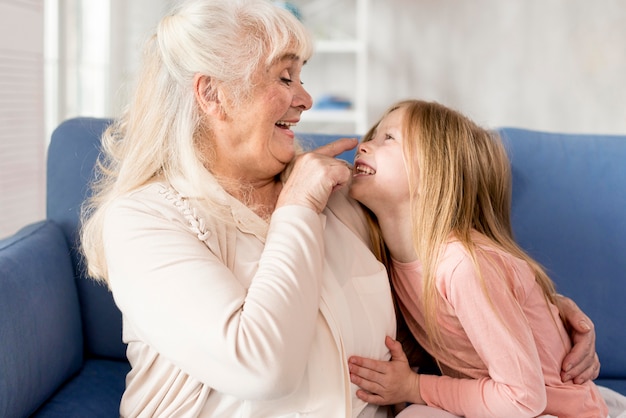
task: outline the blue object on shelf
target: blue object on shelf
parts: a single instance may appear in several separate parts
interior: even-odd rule
[[[298,20],[302,21],[302,15],[298,7],[292,3],[283,1],[274,1],[274,4],[291,12]]]
[[[343,110],[352,108],[352,102],[348,99],[342,97],[331,95],[324,95],[317,99],[314,103],[313,108],[321,110]]]

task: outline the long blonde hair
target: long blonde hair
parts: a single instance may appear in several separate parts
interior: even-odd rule
[[[437,324],[436,312],[438,299],[435,284],[435,275],[440,252],[445,243],[453,236],[467,249],[474,262],[478,275],[482,279],[476,256],[478,248],[471,236],[473,230],[478,231],[497,247],[528,263],[548,302],[555,303],[556,291],[553,283],[542,267],[515,242],[510,218],[512,186],[510,165],[505,148],[497,134],[493,131],[482,128],[460,113],[437,103],[417,100],[409,100],[396,103],[387,110],[383,117],[400,108],[405,110],[403,125],[403,151],[409,178],[412,234],[414,248],[423,268],[423,283],[426,332],[434,345],[445,350]],[[374,246],[384,256],[386,252],[381,246],[381,236],[374,230]],[[370,140],[375,132],[378,123],[364,136],[364,141]],[[484,282],[483,289],[487,292]]]
[[[293,50],[306,60],[312,54],[312,41],[304,26],[288,11],[275,6],[266,0],[190,0],[180,4],[161,20],[156,31],[146,42],[137,84],[131,100],[125,111],[103,134],[101,155],[96,168],[96,180],[92,185],[92,197],[85,202],[82,212],[81,249],[87,262],[87,271],[90,276],[106,282],[108,276],[103,246],[103,225],[105,209],[114,199],[140,187],[158,176],[167,180],[176,177],[184,177],[197,197],[201,197],[209,209],[219,213],[219,203],[211,198],[211,185],[216,182],[209,170],[211,161],[204,156],[211,153],[211,121],[198,110],[193,87],[194,76],[199,73],[210,77],[212,87],[220,86],[232,105],[243,104],[254,87],[252,74],[261,66],[268,66],[288,50]]]

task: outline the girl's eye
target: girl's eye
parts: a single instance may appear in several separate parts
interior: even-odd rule
[[[385,134],[384,139],[387,140],[393,140],[396,138],[394,138],[390,135],[389,134]]]

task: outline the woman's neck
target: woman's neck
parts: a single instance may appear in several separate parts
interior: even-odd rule
[[[263,184],[244,184],[239,181],[220,181],[223,188],[232,196],[241,202],[262,219],[269,221],[274,210],[280,193],[282,189],[282,183],[279,181],[264,182]]]

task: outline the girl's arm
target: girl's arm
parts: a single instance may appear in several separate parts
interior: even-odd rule
[[[470,417],[537,416],[545,409],[546,395],[541,364],[532,332],[524,314],[517,302],[515,293],[499,278],[508,267],[502,264],[496,265],[491,258],[479,261],[482,273],[489,290],[489,298],[485,293],[469,257],[462,257],[460,262],[452,262],[449,270],[438,283],[438,290],[442,296],[441,305],[447,307],[439,324],[449,352],[442,354],[440,360],[446,363],[455,365],[455,369],[474,378],[455,378],[447,376],[422,375],[418,377],[400,373],[395,379],[380,370],[352,371],[357,375],[376,384],[367,386],[368,390],[395,403],[404,400],[415,403],[423,403],[444,409],[456,415]],[[400,389],[399,398],[392,398],[379,388],[389,384],[413,389],[409,395]]]
[[[406,403],[419,404],[425,403],[421,397],[419,389],[419,375],[411,369],[409,362],[402,348],[401,343],[388,336],[385,340],[385,345],[389,348],[392,358],[388,361],[373,360],[357,356],[352,356],[348,359],[351,382],[360,387],[356,393],[358,397],[368,403],[383,405],[390,405]]]

